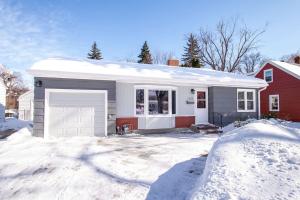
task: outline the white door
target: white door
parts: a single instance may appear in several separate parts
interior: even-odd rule
[[[106,100],[107,96],[106,91],[77,90],[46,90],[46,93],[48,104],[45,115],[46,118],[47,128],[45,136],[64,137],[79,136],[105,136],[107,131],[107,125],[106,110],[107,105]]]
[[[199,89],[195,89],[195,109],[195,122],[196,124],[203,123],[207,123],[208,121],[208,89],[206,88],[197,88]]]

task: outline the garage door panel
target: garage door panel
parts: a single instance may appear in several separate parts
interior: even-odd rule
[[[106,119],[105,113],[106,109],[105,107],[106,103],[105,94],[103,93],[99,94],[89,93],[50,92],[49,97],[49,135],[59,137],[82,136],[91,136],[95,135],[100,136],[104,136],[106,131],[105,123]]]

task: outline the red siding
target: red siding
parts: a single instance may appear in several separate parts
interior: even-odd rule
[[[295,121],[300,121],[300,80],[276,67],[270,64],[266,64],[263,68],[256,76],[258,78],[264,79],[264,70],[269,69],[273,69],[273,82],[269,84],[266,90],[261,92],[261,114],[269,114],[269,95],[279,94],[279,107],[281,111],[277,112],[279,118]]]
[[[176,116],[175,119],[175,127],[178,128],[188,128],[193,124],[195,124],[195,116]]]

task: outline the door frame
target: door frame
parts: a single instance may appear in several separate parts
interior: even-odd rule
[[[208,88],[195,88],[194,101],[194,110],[195,120],[195,124],[200,123],[208,123]],[[199,121],[197,119],[197,109],[200,109],[198,108],[197,107],[197,92],[199,91],[204,91],[206,95],[205,98],[206,106],[204,110],[204,108],[200,108],[205,112],[206,117],[205,121],[201,121],[203,120]]]
[[[44,137],[45,139],[49,139],[50,138],[49,131],[49,101],[50,93],[92,93],[104,94],[105,102],[104,101],[105,111],[105,118],[104,122],[105,130],[105,136],[107,136],[107,132],[108,126],[107,128],[108,122],[107,118],[108,112],[108,103],[107,94],[107,90],[94,90],[76,89],[51,89],[45,88],[45,99],[44,118]]]

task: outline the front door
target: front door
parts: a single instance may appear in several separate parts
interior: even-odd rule
[[[195,122],[196,124],[203,123],[207,123],[208,121],[208,89],[206,88],[197,88],[199,89],[195,89],[195,108]]]

